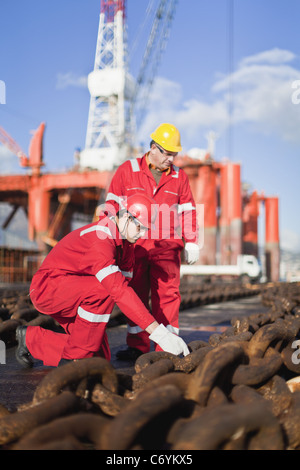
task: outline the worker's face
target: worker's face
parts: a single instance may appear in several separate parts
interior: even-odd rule
[[[119,228],[120,232],[124,238],[125,238],[131,243],[136,243],[137,240],[141,237],[147,233],[148,229],[140,224],[137,219],[132,218],[129,214],[125,213],[119,220]]]
[[[173,162],[175,157],[177,156],[177,152],[169,152],[165,150],[157,144],[152,144],[149,154],[149,157],[150,163],[160,170],[163,171],[169,168]]]

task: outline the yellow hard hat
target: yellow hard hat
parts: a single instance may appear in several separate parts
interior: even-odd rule
[[[178,130],[173,124],[163,123],[158,126],[155,131],[151,134],[151,138],[164,149],[171,152],[178,152],[182,150],[180,138],[180,134]]]

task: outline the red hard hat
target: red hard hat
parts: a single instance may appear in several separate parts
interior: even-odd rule
[[[140,224],[148,228],[152,228],[156,218],[157,214],[157,209],[156,202],[151,198],[145,194],[141,193],[137,193],[137,194],[130,196],[126,199],[124,204],[127,210],[131,216],[138,220]]]

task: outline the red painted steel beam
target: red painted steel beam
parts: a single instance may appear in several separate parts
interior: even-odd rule
[[[49,223],[50,206],[51,194],[49,191],[45,191],[40,182],[40,180],[37,176],[36,181],[33,177],[32,182],[30,189],[28,193],[28,235],[30,240],[36,240],[38,244],[40,250],[43,251],[44,247],[42,240],[42,236],[46,235],[48,229]]]
[[[266,226],[265,239],[266,243],[279,243],[279,204],[278,197],[265,197],[265,210]]]
[[[96,187],[97,188],[106,188],[112,176],[111,172],[88,171],[80,173],[81,172],[72,172],[58,174],[53,174],[49,173],[41,176],[42,180],[43,187],[47,190],[57,189],[80,188]]]
[[[268,279],[274,282],[279,281],[280,277],[280,257],[279,234],[279,202],[278,197],[265,197],[265,246],[266,268],[266,274]]]
[[[203,160],[197,160],[186,155],[181,155],[177,156],[174,163],[185,170],[189,178],[190,185],[196,205],[204,204],[204,222],[201,216],[199,219],[200,229],[203,230],[203,246],[200,252],[199,264],[216,264],[217,239],[218,223],[217,217],[218,201],[218,176],[221,167],[219,163],[213,161],[208,153]]]
[[[217,208],[218,204],[217,189],[217,174],[214,168],[210,165],[200,166],[198,173],[198,176],[195,182],[194,196],[196,205],[203,204],[204,212],[204,221],[203,234],[204,238],[199,260],[200,264],[216,264],[217,236]]]
[[[240,164],[229,162],[222,166],[220,173],[220,209],[221,213],[220,218],[220,246],[221,264],[235,264],[237,261],[237,255],[241,254],[242,250],[242,210],[241,187]]]
[[[34,132],[29,145],[28,157],[22,154],[20,161],[20,165],[31,169],[31,175],[9,175],[0,177],[0,200],[9,202],[15,204],[22,199],[22,204],[28,204],[28,234],[30,239],[37,241],[42,250],[44,245],[41,241],[48,231],[50,222],[50,213],[51,191],[58,190],[67,190],[73,188],[101,188],[106,189],[112,176],[111,172],[88,171],[82,172],[71,171],[66,173],[58,174],[41,174],[41,167],[44,165],[43,160],[43,140],[45,129],[45,123],[41,123],[38,128]],[[5,144],[19,152],[20,150],[12,139],[1,128],[1,139],[5,139]],[[112,2],[105,2],[109,8],[114,7],[116,11],[124,6],[122,1]]]
[[[8,175],[6,176],[0,176],[0,195],[2,194],[0,197],[1,200],[3,200],[3,192],[4,193],[11,191],[15,191],[28,192],[28,191],[30,187],[30,179],[31,179],[30,175]]]
[[[35,172],[31,175],[10,175],[0,177],[0,200],[5,201],[9,201],[13,199],[12,193],[20,194],[20,192],[25,194],[28,202],[28,235],[30,240],[36,240],[42,252],[45,246],[41,239],[47,234],[50,221],[50,211],[51,191],[60,189],[67,190],[71,188],[98,188],[106,189],[112,176],[111,172],[88,171],[83,173],[76,172],[72,172],[60,174],[39,174]]]
[[[111,176],[111,172],[88,171],[83,173],[76,172],[72,172],[57,174],[43,174],[39,176],[39,184],[46,190],[58,189],[79,188],[91,187],[106,188]],[[0,176],[0,194],[9,191],[17,191],[28,192],[32,184],[32,175],[8,175],[6,176]]]
[[[261,198],[260,198],[255,190],[251,195],[245,198],[242,217],[243,223],[243,253],[258,256],[258,226],[259,206]]]

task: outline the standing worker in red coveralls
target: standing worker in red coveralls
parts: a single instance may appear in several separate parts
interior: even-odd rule
[[[133,245],[151,226],[156,215],[152,209],[155,204],[148,196],[139,194],[129,197],[125,201],[123,210],[110,217],[105,213],[100,214],[99,221],[73,231],[61,240],[50,252],[33,278],[30,289],[31,299],[37,310],[54,318],[64,329],[66,333],[59,333],[36,326],[19,326],[16,331],[18,343],[16,358],[23,365],[30,368],[33,364],[32,357],[43,361],[45,366],[58,366],[68,361],[95,356],[101,356],[109,360],[111,356],[106,333],[106,326],[115,303],[116,303],[124,314],[133,321],[167,352],[187,355],[189,351],[184,341],[176,335],[172,334],[162,325],[158,324],[128,283],[132,275],[134,259]]]
[[[195,263],[199,259],[198,230],[195,204],[186,173],[173,164],[174,159],[178,152],[182,150],[179,130],[171,124],[163,123],[151,135],[150,150],[143,157],[126,161],[117,170],[111,182],[106,199],[107,203],[120,207],[120,197],[139,193],[145,194],[154,199],[158,207],[158,214],[155,225],[155,230],[149,230],[145,237],[140,238],[135,246],[135,262],[134,275],[130,284],[140,297],[144,304],[148,307],[150,290],[151,298],[152,314],[157,321],[164,324],[168,330],[175,334],[179,334],[179,309],[181,300],[179,291],[180,281],[180,260],[181,252],[184,246],[185,261],[189,264]],[[140,355],[149,351],[150,345],[149,336],[129,318],[128,322],[127,349],[118,351],[117,358],[121,360],[134,360]],[[160,350],[158,345],[155,350]]]

